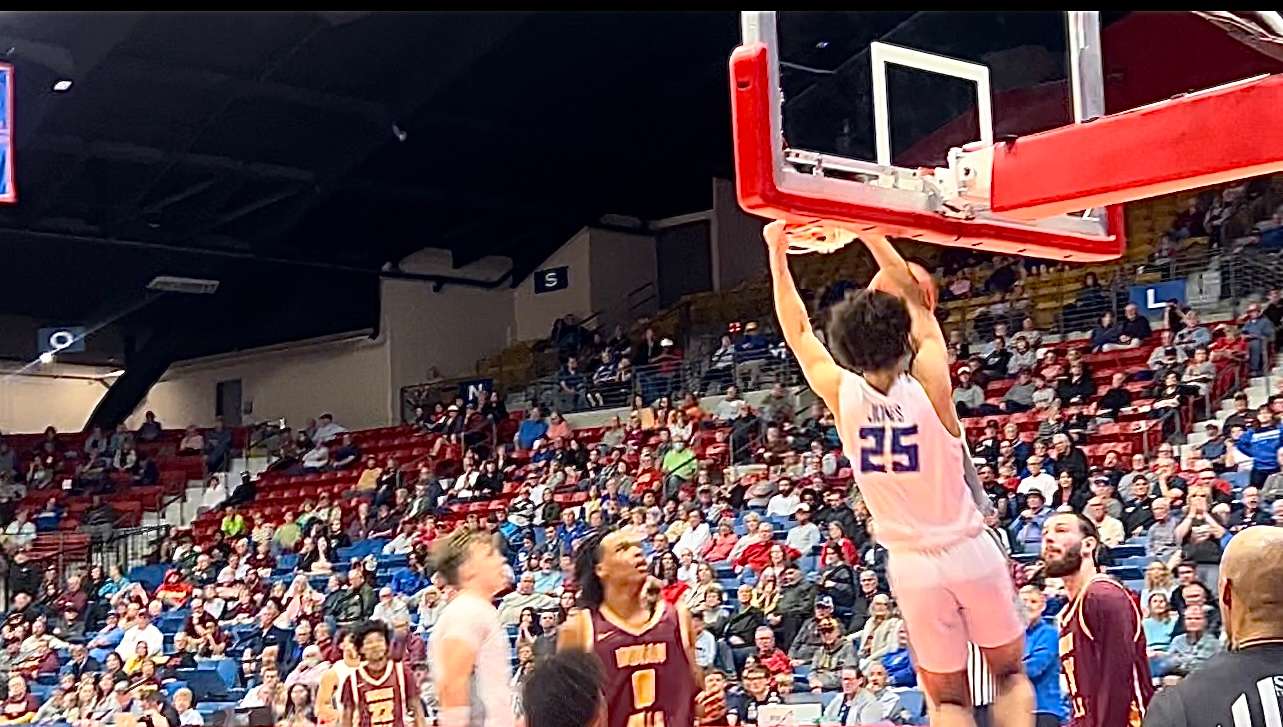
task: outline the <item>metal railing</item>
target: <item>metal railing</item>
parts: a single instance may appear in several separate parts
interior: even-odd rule
[[[746,392],[778,382],[791,386],[802,382],[800,370],[791,354],[776,348],[763,356],[737,356],[730,366],[713,369],[710,357],[694,355],[664,363],[633,367],[631,376],[624,380],[594,384],[592,374],[584,374],[577,385],[564,387],[561,376],[551,376],[538,379],[527,386],[525,394],[529,402],[566,413],[629,406],[637,396],[648,405],[663,397],[679,397],[689,391],[699,396],[723,393],[732,382]]]

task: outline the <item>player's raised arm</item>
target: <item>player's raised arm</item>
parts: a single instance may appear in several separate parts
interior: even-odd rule
[[[952,399],[953,388],[949,370],[946,340],[933,310],[927,307],[921,287],[906,261],[885,236],[865,233],[861,239],[880,268],[880,274],[887,276],[893,293],[904,299],[910,315],[911,325],[910,336],[915,353],[911,373],[924,387],[941,422],[949,432],[956,436],[961,436],[962,430]]]
[[[842,371],[813,331],[806,308],[789,271],[787,255],[788,244],[784,237],[784,221],[776,221],[766,225],[763,232],[768,248],[768,255],[773,282],[774,304],[784,339],[797,360],[810,387],[834,413],[839,411],[839,393]]]

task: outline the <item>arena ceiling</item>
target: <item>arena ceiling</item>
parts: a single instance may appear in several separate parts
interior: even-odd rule
[[[139,304],[151,277],[162,274],[218,279],[217,296],[154,302],[122,318],[143,338],[180,320],[205,320],[210,327],[180,347],[185,356],[376,325],[378,270],[424,247],[450,249],[458,266],[491,254],[513,258],[512,285],[582,226],[610,213],[652,219],[708,207],[711,176],[730,170],[726,60],[739,35],[735,13],[32,13],[0,12],[0,53],[16,66],[16,177],[20,204],[0,210],[0,242],[11,273],[0,287],[0,311],[62,322],[101,323]],[[73,82],[64,94],[51,89],[62,78]]]

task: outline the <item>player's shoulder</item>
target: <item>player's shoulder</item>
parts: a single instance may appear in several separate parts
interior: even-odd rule
[[[1087,585],[1084,595],[1084,601],[1094,605],[1117,606],[1127,605],[1134,607],[1135,603],[1129,590],[1120,582],[1108,576],[1098,576]]]

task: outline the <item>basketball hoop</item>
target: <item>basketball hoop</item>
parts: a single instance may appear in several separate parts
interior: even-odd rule
[[[789,246],[788,253],[793,254],[817,253],[824,254],[831,254],[857,239],[855,233],[841,227],[819,221],[786,225],[784,234]]]

